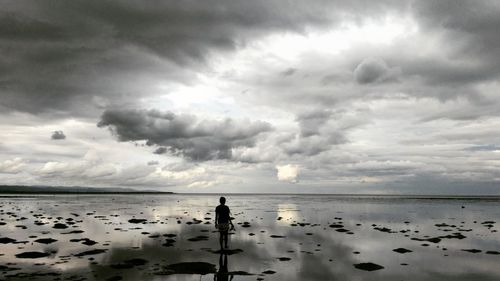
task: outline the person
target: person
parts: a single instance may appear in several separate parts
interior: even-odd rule
[[[219,201],[220,205],[216,207],[215,212],[216,213],[215,220],[215,226],[219,232],[219,237],[220,247],[223,251],[223,243],[225,246],[225,248],[228,248],[228,233],[231,225],[231,230],[234,230],[234,226],[231,220],[230,215],[230,211],[229,206],[225,205],[226,201],[225,197],[220,197]]]

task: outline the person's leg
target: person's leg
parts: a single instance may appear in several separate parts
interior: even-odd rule
[[[225,248],[228,248],[228,232],[227,230],[224,234],[225,238]]]
[[[222,231],[219,232],[220,236],[219,237],[220,247],[221,251],[223,248],[223,236],[224,236]]]

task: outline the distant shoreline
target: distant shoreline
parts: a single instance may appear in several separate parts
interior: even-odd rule
[[[59,186],[33,186],[11,185],[0,185],[0,194],[67,194],[173,194],[174,192],[165,191],[149,190],[139,190],[128,188],[121,188],[117,187],[109,188],[84,187],[78,186],[69,187]]]
[[[131,195],[136,194],[146,194],[150,195],[155,194],[177,194],[173,192],[154,192],[156,191],[148,192],[144,192],[140,191],[134,192],[118,192],[106,191],[98,192],[70,191],[1,191],[0,189],[0,195],[7,195],[11,194],[13,195],[17,195],[21,194],[22,195],[26,194],[33,195],[70,195],[74,194],[77,195],[86,195],[84,194],[95,195],[104,194],[109,195],[120,194],[118,195],[129,194]]]

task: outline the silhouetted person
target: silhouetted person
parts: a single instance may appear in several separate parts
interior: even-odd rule
[[[235,275],[229,274],[228,269],[228,258],[227,254],[223,254],[221,253],[219,261],[219,268],[218,272],[214,275],[214,280],[217,281],[224,281],[233,280],[234,276]],[[230,275],[230,279],[228,279],[229,277]],[[224,255],[224,260],[223,258]]]
[[[230,215],[230,211],[229,207],[225,205],[226,200],[223,196],[219,198],[220,205],[216,207],[215,211],[216,215],[215,218],[215,226],[218,230],[220,234],[220,238],[219,239],[221,250],[223,250],[223,241],[226,249],[228,247],[228,234],[229,228],[234,229],[234,226],[231,221]]]

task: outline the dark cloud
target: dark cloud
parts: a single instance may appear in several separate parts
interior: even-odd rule
[[[54,140],[61,140],[66,139],[66,137],[64,133],[62,132],[64,131],[54,131],[51,136],[51,139]]]
[[[390,74],[390,70],[386,63],[382,60],[378,58],[369,58],[364,60],[355,68],[354,72],[354,76],[356,80],[359,84],[366,84],[370,83],[379,82],[388,79]]]
[[[148,145],[156,145],[161,146],[154,152],[158,154],[169,152],[175,155],[179,155],[195,161],[203,161],[215,159],[232,159],[232,148],[245,147],[252,147],[255,143],[258,135],[271,130],[270,124],[261,121],[251,122],[247,120],[238,121],[227,118],[223,120],[202,120],[192,115],[179,115],[169,112],[161,112],[153,110],[107,110],[102,115],[98,127],[109,127],[117,137],[119,141],[135,141],[146,140]]]
[[[422,69],[421,73],[428,71],[425,76],[437,83],[450,83],[461,84],[496,79],[500,73],[500,39],[497,28],[500,24],[500,2],[487,0],[471,1],[413,1],[412,10],[423,32],[432,35],[439,36],[443,41],[443,57],[424,61],[415,65],[415,70]]]
[[[118,106],[124,103],[133,103],[146,92],[153,92],[152,82],[161,80],[163,84],[174,83],[195,83],[195,72],[209,70],[212,55],[234,51],[261,37],[276,33],[291,32],[303,33],[312,28],[326,28],[345,20],[358,22],[374,15],[380,16],[393,10],[401,10],[406,4],[401,1],[381,1],[369,5],[362,1],[267,1],[263,0],[183,1],[123,1],[82,0],[78,1],[54,1],[49,5],[36,1],[7,1],[0,3],[0,54],[0,107],[4,110],[14,110],[38,114],[45,113],[67,115],[91,116],[110,104]]]
[[[315,110],[310,110],[297,115],[296,120],[299,126],[299,133],[291,136],[291,138],[280,140],[279,146],[287,156],[291,156],[295,155],[300,156],[314,156],[330,149],[334,145],[342,144],[348,142],[348,141],[345,135],[347,128],[341,124],[345,121],[341,121],[341,113],[335,112],[328,110],[317,109]]]
[[[155,149],[153,153],[156,154],[161,154],[159,155],[167,153],[167,148],[165,147],[157,147],[159,148]]]
[[[299,125],[300,131],[302,137],[307,137],[319,134],[320,127],[324,125],[332,116],[332,112],[328,110],[323,110],[319,109],[316,111],[311,111],[303,113],[298,115],[296,119]]]
[[[94,114],[99,104],[95,102],[95,97],[103,97],[113,103],[117,100],[133,101],[142,92],[149,81],[154,78],[179,83],[193,82],[189,69],[198,70],[206,65],[208,57],[214,52],[234,50],[253,38],[280,30],[299,31],[310,25],[320,25],[330,21],[319,5],[311,5],[306,9],[299,8],[304,5],[299,2],[280,5],[275,5],[266,1],[205,1],[201,2],[183,1],[154,1],[145,3],[138,1],[90,1],[54,1],[50,6],[34,1],[8,1],[1,4],[0,21],[0,53],[0,90],[1,94],[0,105],[5,110],[15,110],[33,113],[55,111],[60,114]]]

